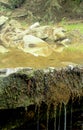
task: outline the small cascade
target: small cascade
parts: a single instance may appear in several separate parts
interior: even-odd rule
[[[58,121],[58,130],[60,130],[60,126],[61,114],[61,105],[59,109]]]
[[[56,107],[54,107],[54,130],[56,130]]]
[[[40,111],[40,107],[38,105],[37,110],[37,130],[39,130],[39,117]]]
[[[66,130],[67,117],[67,113],[66,106],[64,103],[64,130]]]
[[[18,68],[7,68],[6,71],[6,76],[7,76],[13,73],[17,72]]]
[[[72,130],[72,104],[71,102],[70,114],[70,130]]]

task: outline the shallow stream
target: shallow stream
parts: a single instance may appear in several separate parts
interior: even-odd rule
[[[38,57],[34,56],[31,54],[20,51],[22,50],[16,49],[11,49],[8,53],[0,54],[0,68],[7,68],[22,67],[28,67],[37,68],[35,69],[39,68],[54,67],[63,67],[69,65],[76,65],[78,64],[83,65],[83,45],[79,46],[81,47],[74,48],[70,46],[69,48],[65,48],[62,52],[59,52],[53,51],[51,55],[47,57],[39,56]]]
[[[38,109],[37,107],[35,110],[35,106],[30,106],[26,112],[25,108],[18,108],[15,110],[10,109],[6,110],[0,110],[0,129],[3,130],[83,130],[83,99],[72,104],[72,102],[69,102],[69,103],[66,107],[63,103],[60,109],[58,106],[56,111],[52,106],[48,112],[48,106],[47,106],[44,104],[42,104],[41,108]],[[54,51],[50,56],[46,57],[44,57],[40,56],[36,57],[28,53],[25,53],[20,50],[16,49],[10,49],[12,50],[7,53],[3,54],[0,54],[0,68],[6,68],[25,67],[31,67],[36,69],[40,68],[55,67],[62,67],[70,65],[83,65],[83,45],[79,46],[81,47],[77,47],[72,49],[72,46],[69,47],[71,48],[63,48],[65,49],[61,52],[56,52]]]

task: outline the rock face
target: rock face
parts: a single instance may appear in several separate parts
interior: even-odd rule
[[[20,107],[26,107],[32,104],[36,104],[38,105],[44,102],[48,105],[50,104],[54,104],[55,106],[60,103],[62,103],[67,104],[70,98],[72,97],[72,100],[77,97],[82,97],[83,95],[83,72],[83,67],[73,67],[68,66],[70,67],[60,69],[50,68],[42,70],[34,70],[30,68],[24,68],[6,69],[1,69],[0,72],[0,109],[6,109]]]

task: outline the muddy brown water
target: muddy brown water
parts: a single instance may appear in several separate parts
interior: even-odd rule
[[[32,67],[37,69],[38,68],[56,67],[61,67],[66,66],[70,64],[74,65],[79,64],[83,65],[83,52],[81,48],[81,51],[77,49],[72,50],[68,49],[65,48],[62,52],[53,52],[50,56],[46,57],[41,57],[43,56],[36,57],[28,53],[25,53],[18,49],[10,49],[12,50],[7,53],[3,54],[0,54],[0,68],[10,68],[15,67]],[[35,130],[56,130],[83,130],[83,126],[82,119],[83,119],[82,115],[83,111],[81,110],[79,110],[80,107],[82,107],[82,103],[80,103],[79,107],[77,104],[79,103],[76,103],[75,106],[72,107],[73,111],[78,106],[78,108],[79,109],[76,109],[80,111],[76,111],[76,113],[70,111],[69,115],[68,116],[68,112],[66,112],[66,111],[68,108],[65,109],[65,112],[60,118],[61,119],[57,118],[57,122],[55,122],[55,118],[52,122],[49,120],[49,117],[47,121],[45,121],[49,124],[46,124],[45,129],[41,128],[41,123],[39,119],[37,119],[37,123],[35,127],[33,121],[29,123],[29,122],[24,123],[21,127],[20,125],[19,128],[11,129],[14,130],[33,130],[35,128]],[[10,130],[6,128],[2,128],[2,124],[4,124],[4,118],[3,114],[2,114],[0,122],[0,128]],[[10,116],[10,112],[6,114],[9,114]],[[83,45],[80,47],[83,48]],[[12,122],[12,119],[9,121]],[[10,123],[12,126],[13,127],[12,123]],[[31,126],[31,128],[27,128]],[[71,108],[69,106],[70,110]],[[33,125],[32,127],[32,123],[33,123]],[[60,119],[60,123],[59,121]]]
[[[7,53],[3,54],[0,54],[0,68],[8,68],[23,67],[28,67],[37,68],[35,69],[40,68],[55,67],[63,67],[68,65],[71,64],[73,65],[80,64],[82,65],[83,63],[83,52],[81,51],[70,51],[66,49],[65,49],[61,52],[52,52],[52,54],[50,56],[46,57],[44,57],[40,56],[36,57],[28,53],[25,53],[20,50],[16,49],[13,49]]]

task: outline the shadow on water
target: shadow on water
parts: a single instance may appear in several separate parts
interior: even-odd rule
[[[26,108],[20,108],[4,110],[0,110],[0,129],[3,130],[83,130],[83,98],[80,99],[76,99],[75,101],[72,101],[71,98],[66,106],[63,102],[63,104],[60,104],[56,107],[52,104],[49,106],[42,102],[41,106],[37,106],[33,105],[30,106],[25,109]]]

